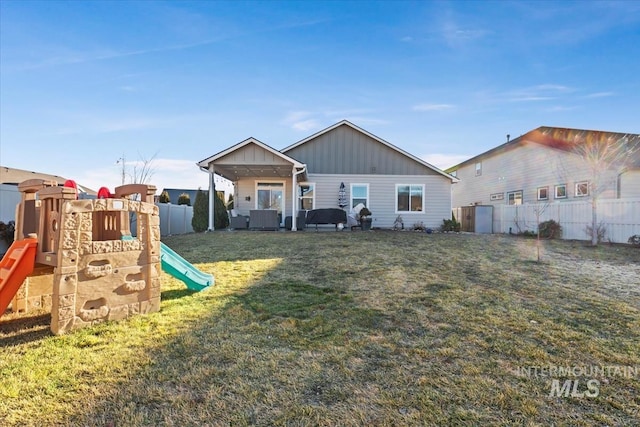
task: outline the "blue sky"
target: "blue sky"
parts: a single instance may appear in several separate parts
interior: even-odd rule
[[[66,176],[93,188],[119,186],[122,168],[116,161],[124,156],[128,181],[137,160],[153,158],[151,182],[160,188],[207,188],[207,177],[194,163],[252,136],[279,150],[345,118],[393,144],[444,169],[504,142],[508,133],[513,138],[541,125],[640,133],[640,1],[605,2],[522,2],[298,1],[226,2],[222,1],[172,2],[27,1],[1,0],[0,7],[0,165]]]

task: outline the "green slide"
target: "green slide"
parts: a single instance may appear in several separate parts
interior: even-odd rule
[[[161,266],[164,271],[174,277],[184,282],[189,289],[199,291],[206,289],[214,284],[214,277],[210,274],[203,273],[163,243],[161,241]]]

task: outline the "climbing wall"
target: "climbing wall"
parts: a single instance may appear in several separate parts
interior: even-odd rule
[[[108,320],[118,320],[134,315],[158,311],[160,307],[160,236],[158,207],[153,204],[125,199],[67,200],[62,206],[55,234],[58,241],[55,267],[53,277],[52,316],[51,329],[56,335]],[[131,218],[135,219],[136,229],[132,236],[128,229]]]

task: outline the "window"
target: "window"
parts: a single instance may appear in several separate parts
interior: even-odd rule
[[[566,184],[562,184],[560,185],[556,185],[555,188],[555,194],[554,198],[557,199],[567,198]]]
[[[481,162],[477,162],[475,165],[475,175],[477,176],[481,176],[482,174],[482,164]]]
[[[508,204],[511,205],[521,205],[523,200],[523,193],[520,189],[520,191],[508,192],[507,195]]]
[[[351,184],[350,190],[351,202],[351,207],[355,207],[357,204],[361,203],[368,207],[369,207],[368,200],[369,188],[369,184]]]
[[[300,183],[298,187],[299,209],[304,210],[310,210],[314,209],[315,191],[315,183]]]
[[[589,185],[588,181],[583,181],[575,184],[575,196],[578,197],[584,197],[589,195]]]
[[[548,187],[539,187],[537,190],[537,200],[548,200],[549,196],[548,195]]]
[[[396,198],[397,202],[396,209],[396,213],[405,212],[420,212],[424,211],[424,185],[418,185],[414,184],[410,185],[406,184],[396,185]]]
[[[504,198],[504,193],[494,193],[490,195],[490,200],[493,201],[503,200]]]

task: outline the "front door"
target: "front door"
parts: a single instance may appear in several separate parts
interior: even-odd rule
[[[280,224],[283,225],[283,215],[285,199],[285,193],[284,182],[257,182],[257,209],[273,209],[277,210],[279,216]]]

